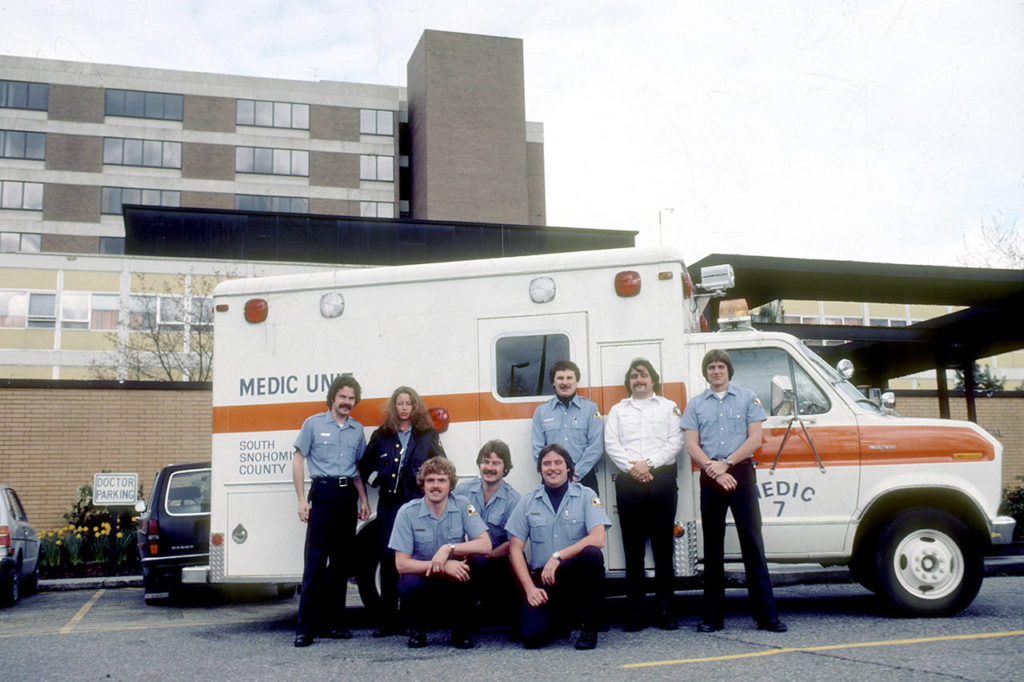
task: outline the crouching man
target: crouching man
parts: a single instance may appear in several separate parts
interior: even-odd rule
[[[525,648],[541,648],[550,641],[554,623],[570,628],[579,623],[580,635],[575,645],[576,649],[594,649],[597,643],[597,631],[603,597],[605,570],[602,551],[610,522],[596,493],[586,486],[573,482],[573,459],[561,445],[550,444],[540,450],[536,464],[544,483],[521,498],[506,526],[510,534],[509,559],[524,596],[521,635]],[[531,542],[531,555],[528,566],[524,550],[527,541]]]
[[[401,613],[410,628],[409,648],[426,647],[426,631],[429,623],[438,621],[438,614],[447,614],[451,621],[451,644],[460,649],[472,648],[474,643],[469,633],[474,630],[470,615],[473,595],[469,584],[470,569],[465,557],[477,553],[486,553],[492,549],[487,527],[473,504],[464,497],[455,497],[451,492],[457,477],[454,465],[447,459],[436,457],[423,462],[416,479],[424,493],[424,497],[406,503],[398,511],[388,547],[395,551],[396,568],[400,575],[398,586]]]

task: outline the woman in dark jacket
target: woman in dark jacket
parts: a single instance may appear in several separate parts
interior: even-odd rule
[[[398,633],[398,576],[393,551],[387,547],[398,510],[404,503],[423,495],[416,481],[420,467],[428,458],[445,454],[424,403],[415,390],[406,386],[399,386],[386,403],[384,421],[373,433],[361,461],[362,479],[378,489],[377,518],[380,533],[379,539],[382,609],[374,637],[384,637]]]

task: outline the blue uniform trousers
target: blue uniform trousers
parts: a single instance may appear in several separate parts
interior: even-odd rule
[[[673,534],[677,501],[677,466],[669,465],[652,470],[654,477],[650,483],[639,483],[627,472],[618,472],[615,480],[617,503],[620,519],[626,570],[627,595],[634,611],[639,616],[646,595],[644,566],[647,542],[650,542],[655,568],[655,584],[659,611],[664,612],[670,608],[674,593]]]
[[[547,645],[553,629],[571,629],[579,625],[586,629],[597,629],[603,603],[605,568],[601,549],[588,545],[577,556],[563,562],[556,572],[555,585],[542,585],[540,570],[531,572],[534,584],[548,592],[548,601],[541,606],[532,607],[523,599],[521,627],[522,640],[525,647],[534,648]]]
[[[755,466],[749,458],[732,467],[730,472],[737,482],[737,489],[726,493],[702,472],[700,479],[702,526],[704,546],[704,622],[721,624],[724,617],[724,537],[727,510],[731,510],[736,526],[744,564],[749,599],[754,619],[759,623],[777,619],[777,611],[770,577],[765,558],[761,527],[761,516],[757,498]]]
[[[355,535],[358,495],[350,479],[347,487],[339,487],[337,479],[324,481],[314,480],[309,493],[311,509],[306,531],[302,586],[296,630],[297,634],[315,634],[320,630],[341,626],[340,621],[344,610],[351,557],[355,555]]]

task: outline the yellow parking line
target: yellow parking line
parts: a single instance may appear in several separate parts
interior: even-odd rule
[[[826,645],[807,647],[781,648],[757,652],[707,657],[626,664],[622,668],[637,668],[721,661],[770,656],[786,653],[803,652],[811,652],[844,649],[927,643],[945,641],[997,638],[1003,637],[1024,636],[1024,630],[942,636],[909,639],[905,639]]]
[[[75,627],[104,593],[106,589],[100,588],[94,594],[79,610],[66,625],[61,628],[59,634],[67,634],[73,631]]]

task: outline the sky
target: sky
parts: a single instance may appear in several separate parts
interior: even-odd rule
[[[675,245],[689,262],[717,253],[965,266],[982,224],[1024,228],[1024,8],[1022,0],[486,0],[245,0],[141,2],[88,0],[0,0],[1,54],[279,78],[406,85],[406,63],[425,28],[523,39],[527,120],[544,123],[547,223],[556,226],[638,230],[637,245]]]

